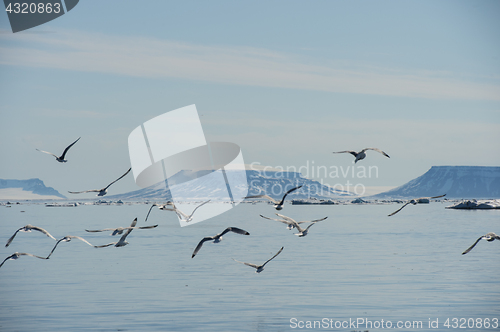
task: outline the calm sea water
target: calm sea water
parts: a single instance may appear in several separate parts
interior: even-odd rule
[[[480,236],[492,231],[500,234],[500,211],[467,211],[445,210],[446,203],[432,203],[407,207],[394,217],[386,217],[400,205],[370,205],[286,206],[282,213],[298,220],[330,218],[311,227],[307,237],[299,238],[282,223],[261,219],[259,213],[273,218],[275,210],[268,204],[244,204],[212,220],[181,228],[173,212],[153,210],[147,224],[160,224],[155,230],[133,230],[127,240],[131,243],[124,247],[93,248],[80,241],[62,242],[48,261],[27,257],[6,262],[0,270],[0,331],[285,331],[308,330],[308,322],[318,330],[354,331],[429,331],[429,321],[439,321],[437,330],[446,331],[465,326],[468,331],[493,330],[493,318],[500,319],[500,279],[498,269],[500,241],[489,243],[483,240],[467,255],[460,254]],[[0,241],[6,242],[16,229],[29,223],[46,229],[57,238],[67,235],[79,235],[94,244],[103,244],[119,240],[108,233],[86,233],[85,229],[128,226],[135,216],[143,226],[149,205],[89,206],[50,208],[35,204],[0,208]],[[18,234],[9,248],[0,247],[1,260],[16,251],[46,256],[56,242],[37,232]],[[217,234],[228,226],[240,227],[250,232],[250,236],[228,233],[220,244],[206,243],[196,257],[191,259],[192,250],[203,237]],[[284,251],[258,275],[253,268],[235,262],[230,258],[260,264],[274,255],[283,245]],[[491,321],[488,329],[477,322]],[[386,329],[387,320],[392,322],[392,329]],[[423,323],[407,329],[414,321]],[[450,328],[443,325],[449,317]],[[360,325],[346,324],[356,320]],[[399,321],[403,328],[396,328]]]

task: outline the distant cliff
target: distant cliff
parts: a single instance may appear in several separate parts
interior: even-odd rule
[[[446,198],[500,198],[500,167],[474,166],[433,166],[424,174],[399,187],[393,189],[370,197],[378,199],[383,198],[397,198],[426,197],[446,194]]]
[[[33,178],[25,180],[5,179],[0,179],[0,189],[6,189],[19,188],[26,192],[30,192],[37,195],[46,196],[56,196],[62,198],[67,198],[58,192],[58,191],[51,187],[46,187],[43,182],[43,181],[37,178]]]
[[[346,197],[353,196],[350,192],[337,190],[313,180],[302,177],[300,173],[294,172],[260,171],[254,170],[247,170],[246,173],[249,190],[248,195],[253,195],[266,194],[274,198],[279,199],[283,196],[284,191],[303,184],[303,187],[287,196],[287,200],[296,199],[303,199],[313,197],[319,198]],[[204,175],[210,171],[200,171],[196,172],[186,171],[181,171],[168,179],[167,189],[161,182],[146,188],[118,195],[106,196],[109,199],[134,200],[171,200],[172,198],[168,185],[174,185],[191,179],[195,179],[186,183],[176,200],[227,200],[226,187],[219,187],[220,183],[213,183],[206,177],[198,177]],[[231,170],[226,170],[227,176],[231,177]]]

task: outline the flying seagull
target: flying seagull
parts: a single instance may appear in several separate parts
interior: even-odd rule
[[[51,234],[44,229],[39,227],[28,224],[28,225],[22,227],[17,230],[8,240],[5,246],[6,247],[8,247],[11,243],[19,231],[26,232],[31,232],[31,230],[35,230],[41,232],[51,238],[55,240],[56,240]]]
[[[134,227],[125,227],[111,228],[107,228],[99,230],[88,230],[86,229],[87,232],[98,232],[109,231],[113,231],[110,235],[114,236],[118,234],[119,235],[124,234],[122,233],[126,230],[133,229],[150,229],[155,228],[159,225],[157,224],[155,225],[150,226]]]
[[[390,158],[388,154],[387,154],[383,151],[377,148],[366,148],[358,152],[349,150],[345,151],[333,152],[334,153],[348,153],[352,154],[355,158],[355,163],[356,163],[360,160],[364,159],[366,156],[366,155],[365,151],[369,150],[373,150],[378,152],[389,158]]]
[[[321,221],[326,219],[329,217],[325,217],[320,219],[309,221],[301,221],[297,222],[293,219],[289,217],[277,213],[275,214],[283,219],[270,218],[262,215],[260,215],[261,217],[266,219],[278,221],[283,223],[287,224],[287,229],[292,230],[294,227],[295,229],[295,224],[300,224],[309,222],[313,223]]]
[[[300,237],[303,237],[307,235],[308,233],[309,228],[315,224],[317,222],[312,222],[308,227],[304,229],[299,226],[298,223],[294,222],[293,223],[295,227],[299,233],[293,233],[296,235]]]
[[[174,209],[174,205],[172,202],[169,201],[165,204],[160,204],[154,203],[150,208],[145,219],[146,222],[148,218],[151,211],[154,206],[159,206],[157,207],[161,210],[175,211]],[[172,208],[169,208],[170,207]]]
[[[261,195],[249,196],[245,197],[245,199],[256,198],[265,198],[269,200],[275,204],[274,207],[278,211],[283,209],[283,206],[286,196],[292,192],[302,187],[304,185],[300,185],[302,186],[296,187],[291,189],[286,192],[280,202],[267,195]]]
[[[125,246],[128,244],[129,244],[126,240],[127,236],[136,228],[137,218],[135,218],[131,224],[131,226],[127,228],[127,230],[125,234],[123,234],[119,240],[119,241],[106,244],[106,245],[95,246],[96,248],[100,248],[107,247],[113,245],[116,247],[120,247]]]
[[[417,205],[415,204],[424,203],[429,203],[430,198],[431,199],[438,198],[446,196],[446,194],[443,195],[431,197],[424,197],[413,199],[407,202],[400,208],[394,212],[388,215],[388,216],[392,216],[399,212],[400,211],[405,207],[410,204]]]
[[[213,243],[218,243],[222,240],[222,236],[231,231],[236,233],[239,234],[246,235],[250,235],[250,233],[246,231],[236,227],[227,227],[223,232],[216,235],[215,236],[205,237],[199,242],[192,255],[192,258],[194,258],[201,248],[204,242],[209,241],[213,241]]]
[[[119,180],[128,174],[131,170],[131,168],[129,168],[124,174],[114,181],[105,187],[101,189],[89,190],[77,192],[68,191],[69,193],[76,194],[91,192],[96,192],[98,193],[97,196],[103,196],[107,194],[107,190],[111,185]]]
[[[81,237],[77,236],[68,235],[58,240],[50,253],[47,257],[46,259],[49,259],[52,254],[60,242],[69,242],[73,239],[77,239],[82,241],[86,243],[91,246],[94,246],[86,240]]]
[[[480,237],[475,241],[475,243],[462,253],[462,255],[466,254],[473,249],[480,240],[484,239],[490,242],[494,241],[496,238],[496,240],[500,240],[500,236],[499,236],[492,232],[488,233],[487,234]]]
[[[81,137],[80,137],[71,144],[65,148],[62,155],[58,157],[58,156],[50,152],[45,151],[37,149],[35,150],[37,150],[44,153],[49,154],[55,157],[57,161],[63,163],[67,162],[68,161],[64,159],[67,152]]]
[[[273,257],[268,260],[263,264],[262,265],[258,265],[250,263],[243,262],[236,260],[233,258],[234,261],[244,264],[251,267],[256,268],[256,271],[254,272],[258,273],[262,272],[264,270],[264,266],[270,261],[280,254],[284,248],[285,247],[281,247],[281,248]]]
[[[29,256],[38,258],[43,259],[48,259],[48,257],[42,257],[28,253],[22,253],[16,252],[6,258],[4,260],[0,265],[0,267],[2,267],[4,263],[8,260],[15,260],[19,258],[21,256]]]
[[[209,200],[202,203],[196,207],[195,208],[190,215],[188,215],[185,213],[181,211],[172,203],[172,208],[162,207],[164,208],[161,209],[166,210],[174,211],[177,215],[180,220],[181,221],[185,222],[189,222],[193,220],[193,216],[196,210],[207,203],[211,201]]]

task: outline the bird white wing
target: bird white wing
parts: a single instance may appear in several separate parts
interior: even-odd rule
[[[242,264],[258,269],[260,266],[255,264],[249,263],[244,262],[236,260],[233,258],[231,258],[235,261]]]
[[[51,238],[55,240],[56,240],[55,237],[52,236],[49,232],[44,229],[40,227],[35,226],[31,226],[31,229],[41,232]]]
[[[70,236],[66,236],[68,237],[77,239],[91,246],[93,246],[93,245],[83,238],[82,237],[69,235]]]
[[[276,215],[280,217],[289,222],[294,223],[298,223],[293,219],[291,218],[281,214],[276,213]]]
[[[279,219],[266,217],[262,215],[259,215],[263,218],[271,220],[278,221],[285,224],[289,225],[293,225],[295,224],[291,221],[290,221],[283,219]]]
[[[55,240],[56,240],[49,232],[44,229],[40,227],[28,225],[18,229],[8,240],[5,246],[6,247],[8,247],[11,243],[19,231],[23,229],[25,227],[29,226],[29,229],[35,230],[41,232],[51,238]]]
[[[295,222],[291,222],[291,224],[293,224],[297,230],[301,233],[308,229],[310,226],[310,225],[305,229],[301,228],[298,223],[294,221]]]
[[[56,158],[60,158],[58,156],[50,152],[42,150],[36,149],[37,150],[44,153],[49,154],[55,157]]]
[[[191,218],[194,214],[197,209],[206,204],[211,201],[209,200],[207,201],[206,201],[197,206],[188,217],[189,218]]]
[[[187,220],[190,216],[186,214],[180,210],[176,207],[174,207],[174,211],[177,215],[179,219],[183,219]]]
[[[299,223],[310,222],[315,223],[321,221],[322,221],[328,218],[328,216],[327,216],[323,218],[310,221],[305,221],[297,222],[297,223],[301,224]]]
[[[388,154],[381,150],[377,148],[366,148],[361,151],[364,152],[368,150],[371,150],[376,151],[380,153],[389,158],[391,157]]]
[[[245,197],[245,199],[256,198],[265,198],[271,201],[275,204],[279,204],[280,203],[271,197],[267,195],[255,195],[253,196],[249,196]]]
[[[102,248],[117,244],[119,242],[111,242],[113,243],[109,243],[104,245],[94,246],[96,248]]]
[[[91,192],[99,192],[104,189],[95,189],[93,190],[89,190],[76,192],[68,191],[69,193],[76,194]]]
[[[431,197],[428,198],[431,199],[432,199],[444,197],[447,195],[445,194],[443,195]]]
[[[20,256],[24,256],[24,255],[38,258],[43,259],[49,259],[45,257],[41,257],[33,254],[27,253],[19,253],[17,252],[9,256],[5,259],[4,260],[0,265],[1,268],[2,266],[5,262],[6,261],[13,258],[15,256],[19,257]]]
[[[259,216],[265,219],[277,221],[285,223],[289,223],[286,220],[273,218],[268,217],[261,215]]]
[[[39,256],[29,253],[18,253],[18,255],[25,255],[38,258],[42,259],[46,259],[48,258]]]
[[[114,231],[118,229],[119,228],[104,228],[106,229],[95,230],[91,230],[85,229],[86,232],[97,232],[110,231]]]

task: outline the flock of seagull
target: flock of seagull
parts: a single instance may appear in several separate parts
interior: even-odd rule
[[[127,236],[135,229],[153,229],[159,225],[141,226],[137,226],[137,218],[135,218],[129,227],[107,228],[96,230],[90,230],[86,229],[87,232],[102,232],[111,231],[111,236],[122,235],[118,241],[102,245],[93,245],[89,242],[80,236],[68,235],[58,240],[43,228],[35,226],[29,224],[18,229],[8,240],[5,247],[9,246],[19,232],[26,232],[37,231],[56,241],[56,243],[50,253],[45,257],[23,252],[16,252],[4,259],[0,265],[1,268],[7,260],[15,260],[23,256],[28,256],[46,260],[49,259],[61,242],[69,242],[73,239],[79,240],[95,248],[102,248],[111,246],[122,247],[129,244],[126,240]],[[299,237],[303,237],[307,235],[310,228],[317,223],[328,218],[328,216],[320,219],[316,219],[308,221],[296,221],[289,217],[282,214],[276,213],[277,218],[272,218],[261,215],[259,216],[265,219],[278,221],[287,225],[288,230],[296,229],[299,232],[294,234]],[[190,214],[184,213],[177,208],[174,203],[170,202],[163,204],[153,204],[149,209],[145,221],[147,221],[153,207],[157,206],[160,210],[173,211],[181,221],[188,222],[192,221],[193,216],[197,209],[210,202],[210,199],[196,206]],[[228,227],[220,233],[213,236],[204,237],[195,248],[190,258],[194,258],[199,252],[205,242],[219,243],[224,235],[230,232],[242,235],[251,235],[248,231],[235,227]],[[282,211],[287,195],[302,187],[302,185],[294,188],[287,191],[279,201],[267,195],[256,195],[244,197],[246,199],[252,199],[265,198],[274,204],[274,208],[278,211]],[[378,152],[389,158],[388,154],[381,150],[376,148],[365,148],[359,152],[351,151],[341,151],[333,153],[351,153],[355,158],[354,164],[366,157],[366,151],[373,150]],[[69,191],[69,193],[76,194],[91,192],[97,192],[97,196],[103,196],[107,194],[107,189],[113,184],[127,175],[131,171],[130,167],[125,173],[102,189],[89,190],[76,192]],[[409,201],[388,216],[392,216],[398,213],[406,206],[411,204],[428,203],[430,199],[439,198],[446,196],[446,194],[437,196],[417,198]],[[246,265],[256,269],[256,273],[262,272],[265,265],[275,258],[284,250],[283,245],[275,255],[260,265],[240,261],[233,259],[235,261]],[[484,239],[489,242],[496,240],[500,240],[500,236],[491,232],[480,237],[467,249],[461,254],[466,254],[472,250],[480,240]],[[80,137],[65,148],[61,156],[45,151],[37,149],[39,151],[54,156],[58,162],[63,163],[67,162],[65,157],[69,149],[80,140]],[[302,228],[300,225],[306,223],[310,223],[306,228]]]
[[[4,261],[0,264],[0,268],[7,260],[15,260],[22,256],[29,256],[44,259],[49,259],[50,257],[61,242],[69,242],[73,239],[77,239],[95,248],[104,248],[113,245],[116,247],[121,247],[127,245],[126,237],[135,229],[149,229],[156,228],[158,225],[136,227],[137,221],[136,217],[129,227],[107,228],[99,230],[85,230],[88,232],[97,232],[112,231],[111,235],[113,236],[123,234],[119,240],[119,241],[114,242],[103,245],[93,245],[85,239],[79,236],[67,235],[58,240],[46,230],[40,227],[34,226],[29,224],[18,229],[8,240],[5,247],[9,246],[19,232],[31,232],[32,230],[37,231],[56,241],[56,243],[50,253],[45,257],[40,256],[27,253],[22,253],[16,252],[4,259]]]

